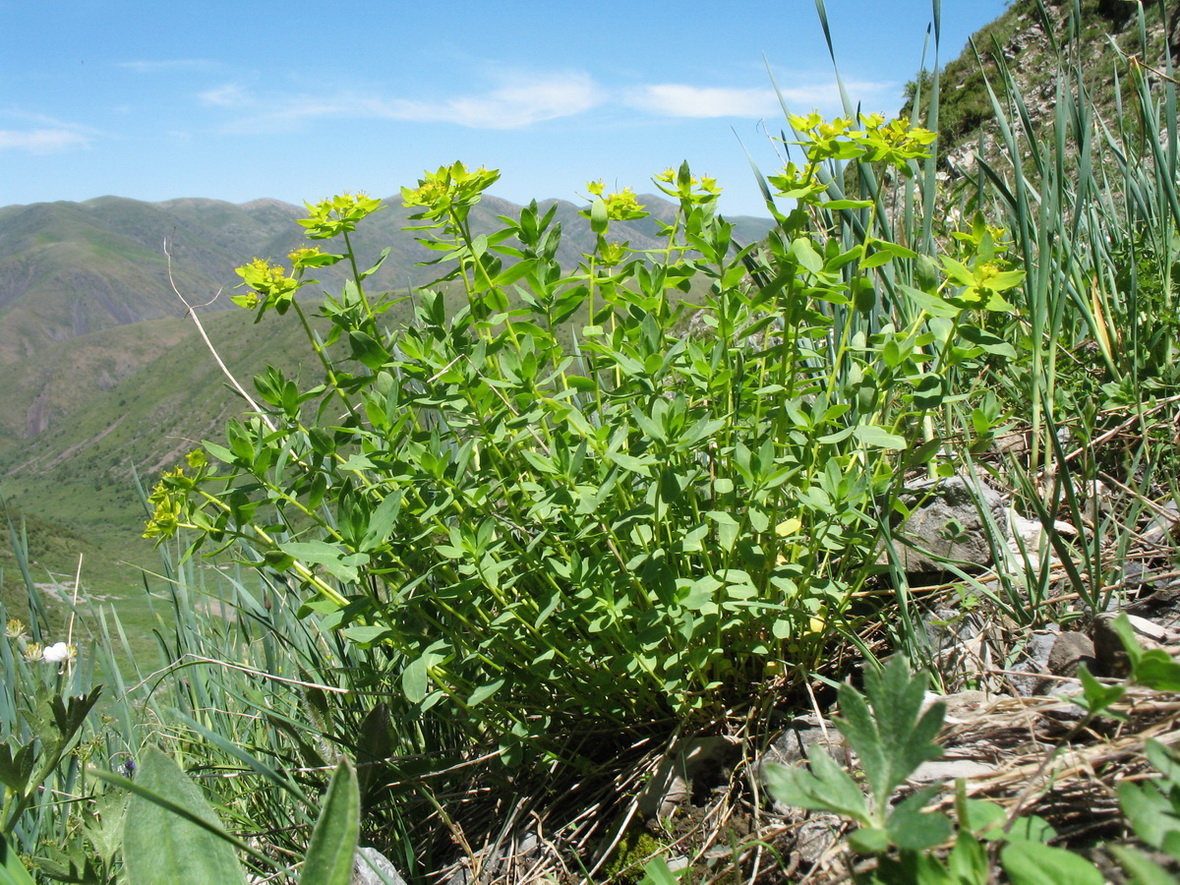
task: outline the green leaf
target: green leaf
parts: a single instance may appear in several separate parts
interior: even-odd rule
[[[692,872],[687,868],[678,872],[673,872],[664,857],[655,857],[646,864],[643,869],[644,875],[638,885],[678,885],[687,874]]]
[[[808,809],[840,814],[866,826],[871,824],[867,803],[864,795],[856,782],[821,749],[813,749],[809,757],[811,772],[804,768],[773,765],[767,767],[768,790],[775,799],[787,805]]]
[[[823,269],[823,259],[809,239],[801,237],[795,239],[790,246],[790,252],[802,267],[816,274],[820,273]]]
[[[360,799],[355,770],[346,758],[341,760],[334,773],[323,801],[323,807],[315,825],[299,882],[303,885],[348,885],[352,880],[353,857],[359,836]]]
[[[864,445],[891,450],[900,450],[905,449],[907,444],[904,438],[896,434],[891,433],[881,426],[869,424],[862,424],[856,426],[853,432],[856,439]]]
[[[961,325],[958,330],[962,338],[984,351],[988,353],[1013,359],[1018,356],[1016,349],[1007,341],[981,328],[970,325]]]
[[[850,686],[842,685],[838,693],[843,717],[836,723],[857,754],[870,785],[876,808],[886,810],[891,792],[906,780],[919,765],[942,754],[942,748],[931,742],[940,730],[946,706],[938,702],[922,713],[926,681],[922,676],[911,679],[908,660],[902,655],[896,655],[883,670],[867,669],[865,676],[865,690],[872,705],[871,711],[863,696]]]
[[[468,708],[474,708],[485,700],[491,697],[503,687],[505,680],[501,678],[478,687],[473,691],[468,699],[467,704]]]
[[[1104,877],[1092,864],[1082,857],[1068,850],[1027,841],[1018,841],[1005,846],[1001,853],[1001,862],[1013,885],[1103,885]]]
[[[889,815],[886,830],[891,841],[903,850],[923,851],[940,844],[949,839],[952,833],[951,821],[946,815],[938,812],[922,812],[921,810],[934,796],[941,789],[941,785],[932,785],[908,797],[896,806]]]
[[[906,285],[900,285],[900,289],[917,307],[932,317],[942,317],[949,318],[958,316],[961,312],[960,308],[940,297]]]
[[[965,830],[959,830],[955,844],[947,859],[948,870],[957,885],[988,885],[990,868],[986,851],[981,842]]]
[[[16,852],[9,845],[3,834],[0,834],[0,885],[35,885],[34,880],[20,862]]]
[[[886,830],[876,827],[862,827],[851,833],[848,840],[851,847],[860,854],[881,854],[889,850],[890,844],[890,838]]]
[[[245,877],[228,838],[216,834],[222,831],[218,819],[198,788],[181,770],[174,760],[156,747],[148,746],[142,755],[134,785],[138,788],[129,803],[124,826],[123,851],[128,885],[184,885],[196,882],[245,884]],[[204,828],[192,818],[205,822]]]
[[[1129,619],[1125,614],[1119,614],[1110,624],[1123,643],[1133,670],[1143,655],[1143,650],[1139,643]]]
[[[1093,716],[1105,711],[1113,703],[1119,700],[1125,693],[1126,689],[1125,685],[1118,685],[1106,686],[1101,683],[1091,674],[1084,663],[1078,667],[1077,674],[1083,689],[1082,699],[1072,698],[1073,702],[1080,706]],[[1107,712],[1112,718],[1125,719],[1124,715]]]
[[[317,540],[306,542],[291,542],[278,545],[282,552],[305,563],[321,564],[334,576],[347,583],[355,583],[360,575],[355,567],[367,561],[367,555],[349,553],[326,542]]]
[[[1180,691],[1180,665],[1164,649],[1153,649],[1143,653],[1133,666],[1132,679],[1141,685],[1157,691],[1175,692]]]
[[[366,531],[359,548],[367,553],[384,542],[389,535],[401,512],[403,494],[401,490],[397,490],[386,496],[371,516]]]
[[[18,749],[14,757],[10,746],[6,744],[0,744],[0,783],[19,795],[24,795],[37,758],[36,745],[38,741],[34,739]]]
[[[609,221],[607,209],[605,202],[601,196],[593,196],[591,204],[590,213],[591,229],[593,233],[600,235],[605,233],[609,225]]]
[[[1110,849],[1120,863],[1124,870],[1130,877],[1130,882],[1134,885],[1176,885],[1178,879],[1141,852],[1126,846],[1116,845],[1111,845]]]
[[[402,675],[402,685],[407,698],[412,703],[421,703],[427,696],[429,684],[429,670],[444,660],[445,656],[438,652],[447,646],[445,642],[440,641],[433,644],[416,659],[406,666]]]
[[[1180,828],[1180,821],[1173,816],[1172,804],[1164,794],[1149,784],[1142,785],[1130,782],[1124,782],[1118,785],[1117,792],[1121,808],[1138,837],[1153,848],[1160,848],[1168,832]]]

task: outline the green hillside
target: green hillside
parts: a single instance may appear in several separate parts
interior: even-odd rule
[[[267,199],[240,205],[196,198],[150,203],[107,196],[82,203],[58,203],[0,208],[0,368],[8,383],[0,386],[0,494],[10,505],[38,518],[40,535],[59,534],[63,548],[83,536],[95,545],[86,573],[99,584],[135,585],[136,566],[156,562],[152,546],[138,537],[143,514],[135,479],[146,485],[245,406],[212,359],[169,282],[165,240],[171,255],[173,281],[189,301],[202,307],[199,313],[223,360],[249,390],[251,378],[271,364],[297,378],[308,350],[298,344],[298,325],[267,316],[257,326],[250,314],[232,307],[230,295],[240,279],[233,270],[256,256],[279,260],[304,241],[296,221],[306,209]],[[372,263],[387,246],[391,256],[369,283],[371,291],[394,291],[431,282],[438,272],[420,263],[433,257],[405,228],[410,212],[392,197],[355,240],[361,259]],[[578,205],[550,200],[564,230],[560,262],[573,268],[595,239]],[[619,224],[611,235],[639,249],[659,248],[657,218],[672,216],[659,197],[645,197],[655,216],[630,225]],[[499,216],[518,216],[521,207],[487,195],[471,215],[476,231],[499,227]],[[69,571],[69,561],[33,550],[31,554],[43,570]],[[750,239],[762,235],[770,222],[741,218],[738,229]],[[393,326],[405,321],[409,303],[393,308],[384,318]],[[322,289],[337,291],[341,277],[328,271],[321,275]]]

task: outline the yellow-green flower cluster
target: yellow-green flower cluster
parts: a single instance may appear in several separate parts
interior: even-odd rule
[[[602,199],[605,206],[608,219],[622,221],[644,218],[648,215],[643,205],[639,203],[636,195],[629,186],[616,193],[604,193],[605,187],[603,181],[587,182],[587,189],[589,193]]]
[[[285,313],[296,293],[302,284],[299,280],[289,275],[283,267],[260,258],[255,258],[249,263],[236,269],[236,273],[243,278],[243,285],[248,287],[247,293],[231,298],[234,303],[249,309],[261,308],[263,312],[273,306],[279,314]]]
[[[442,166],[435,172],[425,172],[415,188],[402,188],[403,205],[407,207],[421,207],[422,211],[410,216],[415,219],[424,219],[441,222],[463,222],[470,208],[479,202],[483,192],[493,185],[500,177],[499,170],[489,170],[482,166],[469,172],[462,162],[456,162],[448,166]]]
[[[909,120],[903,117],[888,120],[881,114],[861,115],[859,119],[860,129],[852,118],[838,117],[826,122],[817,112],[805,116],[789,115],[789,121],[798,134],[809,163],[813,164],[828,160],[857,160],[873,162],[886,162],[904,170],[909,160],[928,156],[927,148],[937,136],[929,130],[911,126]]]
[[[157,538],[161,541],[175,534],[184,519],[188,502],[184,493],[196,486],[196,479],[187,475],[184,467],[178,467],[174,470],[165,472],[147,499],[153,513],[142,536],[146,538]],[[203,451],[194,450],[185,457],[190,468],[200,472],[206,466],[207,460]]]
[[[721,192],[715,178],[708,176],[692,177],[687,164],[683,164],[679,170],[669,168],[654,176],[653,181],[659,190],[669,196],[682,200],[689,200],[693,202],[714,202]]]
[[[775,189],[780,196],[804,202],[811,201],[824,192],[826,188],[816,174],[815,166],[810,164],[805,169],[801,170],[791,161],[784,168],[782,174],[768,176],[767,180]]]
[[[383,208],[379,199],[369,197],[363,193],[355,193],[346,192],[315,204],[304,203],[309,213],[309,218],[297,220],[299,224],[306,228],[308,239],[327,239],[353,231],[361,220]]]

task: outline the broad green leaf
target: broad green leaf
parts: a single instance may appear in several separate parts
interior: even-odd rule
[[[20,747],[14,755],[9,744],[0,744],[0,783],[20,796],[24,794],[38,756],[36,750],[37,740],[33,739],[26,744]]]
[[[903,450],[907,444],[905,439],[899,435],[890,432],[884,428],[877,425],[867,424],[862,424],[855,427],[854,434],[858,441],[865,445],[890,450]]]
[[[1110,849],[1125,871],[1130,877],[1130,882],[1134,885],[1176,885],[1178,880],[1174,875],[1157,864],[1141,852],[1130,847],[1118,845],[1111,845]]]
[[[386,364],[390,360],[390,355],[383,345],[370,335],[362,331],[350,331],[349,336],[349,341],[352,351],[352,357],[370,369],[377,370]]]
[[[809,757],[811,772],[800,766],[771,765],[767,767],[768,790],[776,800],[790,806],[839,814],[850,818],[865,826],[872,824],[864,794],[855,781],[822,750],[814,748]]]
[[[429,683],[429,670],[444,660],[445,656],[438,652],[447,646],[445,642],[440,641],[433,644],[416,659],[408,664],[402,672],[402,686],[408,700],[412,703],[421,703],[427,695]]]
[[[368,558],[366,554],[354,554],[322,541],[310,541],[306,542],[291,542],[278,545],[282,552],[303,562],[322,565],[335,577],[347,583],[353,583],[360,577],[356,567],[367,562]]]
[[[1117,792],[1121,808],[1138,837],[1152,847],[1161,848],[1168,832],[1180,828],[1180,821],[1173,816],[1172,804],[1167,797],[1152,785],[1124,782],[1118,785]]]
[[[969,885],[966,883],[955,880],[934,854],[925,852],[903,852],[898,859],[882,855],[878,860],[878,869],[863,879],[859,875],[855,881],[869,885]]]
[[[403,494],[400,489],[387,495],[370,517],[368,526],[360,545],[360,549],[367,552],[384,542],[394,526],[401,511]]]
[[[856,851],[863,854],[882,854],[890,849],[890,838],[886,830],[878,827],[861,827],[849,835],[849,845]]]
[[[245,883],[245,877],[230,842],[209,829],[221,831],[220,823],[199,789],[181,770],[174,760],[158,748],[149,745],[142,754],[134,785],[139,788],[129,802],[125,820],[123,850],[128,885],[185,885],[196,882],[219,883]],[[190,818],[196,818],[208,824],[205,828]]]
[[[961,312],[960,308],[939,296],[930,294],[919,289],[901,284],[900,289],[917,307],[932,317],[943,317],[950,318],[958,316]]]
[[[804,268],[816,274],[820,273],[823,269],[823,258],[816,250],[810,239],[801,237],[795,239],[790,246],[790,252]]]
[[[1143,655],[1143,651],[1135,634],[1133,627],[1125,614],[1119,614],[1110,624],[1112,628],[1120,638],[1128,655],[1132,668],[1134,668]]]
[[[940,844],[949,839],[952,833],[951,821],[946,815],[938,812],[923,812],[922,808],[941,790],[941,785],[932,785],[908,797],[896,806],[889,815],[886,830],[891,841],[903,850],[923,851]]]
[[[923,762],[942,755],[941,747],[932,743],[941,726],[946,705],[935,703],[922,714],[926,680],[922,677],[911,678],[908,660],[899,654],[882,670],[868,669],[865,676],[865,691],[872,705],[871,711],[863,696],[849,685],[840,686],[839,699],[843,718],[836,723],[856,752],[869,783],[877,808],[887,808],[889,795]]]
[[[472,708],[477,706],[485,700],[491,697],[503,687],[505,680],[501,678],[485,684],[476,688],[471,694],[467,701],[467,707]]]
[[[3,834],[0,834],[0,885],[35,885],[34,880],[20,862],[16,851],[11,848]]]
[[[1152,649],[1143,653],[1133,666],[1132,679],[1145,687],[1158,691],[1175,692],[1180,691],[1180,664],[1162,649]]]
[[[609,225],[609,221],[606,204],[602,197],[595,195],[592,199],[590,213],[591,228],[593,233],[600,235],[605,233]]]
[[[691,874],[691,869],[686,868],[678,872],[673,872],[664,857],[655,857],[646,864],[643,869],[644,875],[638,885],[679,885],[687,874]]]
[[[988,353],[1013,359],[1018,356],[1016,349],[1007,341],[977,326],[964,324],[959,327],[959,333],[964,339]]]
[[[299,881],[302,885],[348,885],[352,880],[353,857],[359,836],[360,798],[355,771],[347,758],[341,760],[333,775],[314,829]]]
[[[342,634],[351,641],[363,647],[370,647],[392,633],[391,629],[387,626],[381,625],[368,626],[362,625],[352,625],[341,630]]]
[[[1001,862],[1013,885],[1103,885],[1104,877],[1091,863],[1084,858],[1068,850],[1027,841],[1020,841],[1006,845],[1001,852]]]
[[[1125,693],[1126,689],[1125,685],[1117,685],[1107,686],[1102,684],[1091,674],[1086,666],[1083,664],[1078,667],[1077,674],[1080,680],[1083,690],[1082,698],[1072,697],[1073,702],[1080,706],[1093,716],[1104,712],[1108,715],[1118,719],[1125,719],[1124,714],[1112,713],[1107,710],[1109,706],[1120,699]]]
[[[1154,739],[1148,739],[1145,743],[1145,752],[1148,759],[1164,778],[1173,783],[1180,783],[1180,759],[1170,747]]]

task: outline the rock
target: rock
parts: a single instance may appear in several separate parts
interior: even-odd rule
[[[1180,510],[1175,501],[1168,501],[1156,514],[1142,533],[1142,538],[1146,543],[1167,548],[1172,545],[1172,539],[1180,523]]]
[[[988,702],[988,697],[983,691],[975,690],[965,690],[950,695],[940,696],[929,694],[927,699],[928,703],[941,702],[946,706],[944,722],[948,724],[957,724],[973,720],[978,717]]]
[[[776,765],[792,766],[806,763],[815,747],[839,761],[844,757],[844,747],[842,737],[833,724],[826,720],[821,721],[814,714],[793,719],[779,738],[772,743],[756,762],[756,770],[764,791],[769,785],[766,767]],[[791,808],[775,800],[772,807],[775,813],[785,816],[793,814]]]
[[[1134,615],[1149,619],[1158,624],[1174,627],[1180,620],[1180,587],[1165,585],[1146,596],[1144,596],[1125,606],[1124,611],[1129,615]],[[1148,584],[1143,586],[1152,586]]]
[[[638,797],[638,810],[647,818],[666,817],[679,805],[691,799],[694,792],[704,785],[715,785],[728,782],[730,771],[741,755],[741,742],[737,738],[721,736],[692,739],[676,746],[660,760],[652,776]]]
[[[921,764],[908,779],[910,783],[922,785],[933,783],[978,777],[994,774],[1001,768],[997,765],[968,758],[944,759],[929,761]]]
[[[1035,568],[1040,568],[1045,562],[1046,557],[1053,563],[1060,562],[1051,543],[1045,536],[1043,524],[1038,520],[1028,519],[1014,512],[1009,512],[1009,526],[1010,536],[1007,542],[1007,547],[1015,563],[1021,563],[1027,559]],[[1077,530],[1070,524],[1060,521],[1054,521],[1052,529],[1059,534],[1072,537],[1077,535]]]
[[[1090,634],[1094,644],[1097,675],[1115,678],[1121,678],[1129,675],[1130,669],[1129,659],[1121,639],[1112,626],[1114,620],[1117,616],[1113,614],[1104,614],[1097,617],[1092,624]],[[1168,631],[1157,624],[1142,617],[1125,614],[1134,631],[1140,647],[1146,650],[1160,647],[1168,638]]]
[[[817,814],[804,821],[795,828],[794,834],[793,855],[809,867],[816,865],[833,847],[839,838],[847,830],[847,824],[843,819],[835,815],[825,814]]]
[[[1047,662],[1049,672],[1058,676],[1073,677],[1076,673],[1079,665],[1085,663],[1090,671],[1095,670],[1096,663],[1094,643],[1087,635],[1076,631],[1064,631],[1057,636],[1052,646]]]
[[[358,847],[354,855],[351,885],[407,885],[393,865],[382,853],[371,847]]]
[[[903,570],[909,575],[945,572],[945,561],[976,569],[986,568],[993,563],[992,547],[988,540],[994,528],[1005,541],[1008,524],[1003,494],[984,483],[957,476],[913,486],[905,491],[905,502],[913,509],[895,532],[894,550]],[[887,551],[882,551],[878,560],[882,565],[888,562]],[[985,521],[981,516],[981,504],[989,518]]]
[[[1027,697],[1043,693],[1045,681],[1040,674],[1049,673],[1049,659],[1060,630],[1055,624],[1046,629],[1032,632],[1022,652],[1022,659],[1008,668],[1008,681],[1019,695]]]

